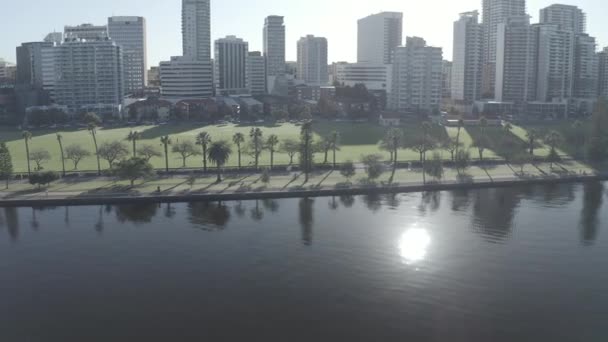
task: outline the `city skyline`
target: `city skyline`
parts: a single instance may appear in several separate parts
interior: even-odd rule
[[[303,5],[274,0],[262,0],[254,4],[239,0],[225,1],[212,1],[211,30],[211,41],[230,35],[236,35],[249,43],[251,51],[262,51],[262,28],[267,15],[284,15],[287,34],[286,60],[297,60],[297,40],[309,34],[327,37],[329,46],[329,62],[340,61],[355,62],[357,57],[357,20],[369,15],[383,11],[394,11],[403,12],[404,39],[408,36],[421,36],[432,46],[443,47],[445,59],[451,59],[453,22],[458,19],[459,13],[481,9],[481,0],[466,0],[455,2],[440,0],[429,0],[423,3],[410,1],[400,2],[384,0],[352,6],[346,1],[337,0],[328,5],[318,0],[312,0]],[[102,3],[94,3],[88,8],[67,6],[68,10],[56,11],[63,3],[68,4],[70,0],[59,0],[51,4],[43,3],[35,8],[27,8],[28,20],[9,18],[0,22],[0,29],[4,32],[18,32],[5,38],[0,46],[0,58],[15,63],[15,47],[23,42],[40,41],[50,32],[63,30],[63,26],[90,23],[103,26],[109,16],[118,15],[144,16],[148,26],[148,49],[149,67],[181,53],[181,1],[149,1],[137,0],[126,3],[113,0]],[[542,0],[536,1],[528,0],[527,9],[533,23],[538,21],[540,9],[555,3],[571,4],[580,7],[587,15],[587,30],[590,35],[597,37],[598,51],[608,44],[608,33],[601,19],[601,0],[559,1]],[[10,3],[6,9],[21,12],[27,11],[24,3]],[[434,11],[438,5],[442,8],[441,12]],[[326,12],[320,12],[318,8],[324,8]],[[235,7],[243,10],[235,11]]]

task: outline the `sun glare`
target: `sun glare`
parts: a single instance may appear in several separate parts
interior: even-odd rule
[[[401,237],[399,241],[399,245],[400,255],[406,264],[413,264],[424,260],[427,254],[428,249],[431,243],[431,238],[426,229],[413,228],[406,231]]]

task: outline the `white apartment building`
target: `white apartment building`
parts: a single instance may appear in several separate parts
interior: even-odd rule
[[[337,63],[335,66],[335,76],[338,83],[353,87],[357,84],[364,84],[368,90],[377,91],[385,91],[386,93],[390,93],[392,89],[392,77],[393,79],[392,65],[388,64],[354,63]]]
[[[483,40],[482,49],[483,53],[482,58],[483,77],[482,82],[482,93],[487,97],[492,98],[494,94],[496,63],[496,54],[498,25],[505,22],[509,17],[520,17],[526,15],[526,0],[483,0],[482,5],[482,14]]]
[[[246,63],[247,87],[251,95],[260,95],[265,94],[267,89],[266,84],[266,65],[265,58],[259,50],[254,52],[249,52]]]
[[[395,49],[403,44],[403,14],[398,12],[384,12],[372,15],[358,20],[358,50],[357,59],[358,63],[383,64],[391,64]]]
[[[417,37],[408,37],[406,40],[406,46],[397,48],[395,52],[393,67],[393,75],[392,90],[390,97],[389,107],[394,110],[418,112],[419,111],[434,112],[440,110],[442,95],[442,65],[443,57],[441,48],[427,46],[424,39]]]
[[[602,51],[598,53],[599,69],[598,76],[599,74],[598,89],[598,94],[600,97],[604,97],[608,99],[608,47]]]
[[[547,102],[560,101],[565,99],[569,99],[573,96],[575,60],[575,34],[571,31],[561,30],[558,25],[546,24],[533,25],[534,33],[536,40],[535,45],[537,49],[534,54],[536,59],[536,93],[534,97],[536,101]]]
[[[161,98],[176,102],[185,99],[199,99],[208,98],[214,96],[212,82],[213,74],[211,62],[199,61],[186,57],[178,56],[180,57],[172,57],[171,61],[161,62],[160,67]]]
[[[243,94],[248,92],[247,87],[247,71],[248,43],[242,39],[234,36],[228,36],[225,38],[219,39],[215,41],[214,77],[216,90],[216,95],[230,95]]]
[[[117,16],[108,18],[108,31],[110,38],[118,44],[121,48],[123,56],[123,73],[125,95],[144,90],[147,83],[147,53],[146,30],[146,23],[145,18],[141,17],[125,16]]]
[[[322,37],[314,37],[313,35],[309,35],[299,40],[297,46],[297,78],[309,85],[327,85],[329,80],[328,71],[328,46],[327,39]]]
[[[481,98],[482,68],[482,27],[479,22],[479,12],[475,11],[460,14],[460,19],[454,23],[453,58],[451,73],[451,98],[457,101],[461,101],[467,104],[471,104],[475,101]]]
[[[558,25],[560,29],[565,30],[572,31],[576,34],[584,34],[586,31],[586,16],[584,12],[576,6],[559,4],[555,4],[540,10],[540,15],[539,20],[541,24],[553,24]]]
[[[597,46],[595,38],[585,34],[578,34],[575,38],[574,71],[574,86],[573,97],[581,99],[593,99],[597,98],[599,77],[599,61],[596,52],[596,48]]]
[[[14,64],[7,62],[2,59],[0,59],[0,79],[3,78],[9,78],[10,74],[9,69],[12,67],[14,67]]]
[[[114,42],[106,39],[94,40],[87,40],[83,39],[68,41],[56,48],[56,73],[57,77],[54,88],[56,104],[67,106],[71,111],[76,112],[80,111],[84,108],[100,108],[100,114],[119,114],[123,95],[122,49]]]
[[[78,40],[95,40],[108,38],[108,31],[107,26],[100,26],[89,24],[84,24],[76,26],[64,26],[64,39],[73,41]]]
[[[528,16],[508,18],[505,22],[498,24],[497,29],[496,41],[497,41],[495,66],[495,100],[498,102],[509,102],[522,103],[526,101],[527,93],[526,89],[530,76],[528,72],[530,53],[531,26]]]
[[[210,0],[182,0],[182,30],[183,56],[195,60],[209,62],[211,58],[211,45],[210,22]]]
[[[263,30],[263,51],[266,62],[267,87],[267,92],[271,94],[286,93],[288,89],[283,89],[286,80],[283,80],[285,73],[286,65],[285,67],[286,55],[285,49],[286,39],[285,32],[284,17],[275,15],[266,17]],[[277,87],[282,89],[275,89]]]
[[[451,88],[453,64],[452,62],[445,60],[444,60],[442,64],[442,98],[447,99],[451,98]]]

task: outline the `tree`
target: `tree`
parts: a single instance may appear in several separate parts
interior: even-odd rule
[[[513,129],[513,128],[512,124],[507,122],[503,127],[503,133],[506,135],[510,134]]]
[[[279,140],[277,136],[273,134],[269,136],[266,142],[266,148],[269,150],[270,154],[270,167],[271,171],[274,165],[274,155],[276,151],[277,153],[279,142]]]
[[[534,150],[537,146],[537,141],[540,137],[540,133],[536,130],[534,129],[529,130],[526,135],[527,142],[527,146],[529,150],[529,155],[534,155]]]
[[[313,139],[312,123],[308,122],[303,124],[301,128],[300,139],[300,166],[305,175],[305,183],[308,182],[311,171],[312,173],[312,168],[314,160]]]
[[[263,133],[261,129],[257,128],[252,128],[249,135],[251,140],[250,145],[254,159],[254,164],[256,170],[259,166],[259,160],[263,147]]]
[[[171,138],[167,135],[160,138],[161,143],[163,146],[164,150],[165,160],[166,171],[168,174],[169,170],[169,151],[168,147],[172,144],[172,142]]]
[[[270,182],[271,178],[270,171],[267,167],[262,170],[262,174],[260,178],[260,181],[266,185],[268,185]]]
[[[277,109],[278,110],[273,110],[271,113],[272,118],[276,121],[279,121],[287,119],[289,117],[289,113],[283,110]]]
[[[448,137],[443,140],[441,144],[441,148],[447,152],[450,153],[451,158],[451,162],[455,160],[455,155],[459,149],[462,145],[456,138],[450,137]]]
[[[463,173],[469,168],[470,164],[470,155],[469,151],[461,150],[460,150],[456,153],[455,160],[455,166],[459,174]]]
[[[59,179],[60,178],[56,173],[51,171],[46,171],[48,172],[38,173],[32,174],[29,178],[29,183],[33,185],[38,185],[39,189],[43,186],[47,186],[51,183]]]
[[[22,133],[22,137],[24,140],[26,152],[26,156],[28,172],[28,177],[31,176],[31,171],[30,156],[29,145],[29,141],[32,140],[32,135],[29,131],[25,131]]]
[[[403,141],[403,130],[396,128],[391,128],[387,133],[384,139],[386,142],[386,147],[390,150],[391,154],[391,158],[393,162],[393,169],[396,170],[398,163],[398,150],[402,147]]]
[[[147,144],[138,148],[137,152],[139,156],[149,162],[153,158],[158,158],[164,156],[159,152],[156,147],[152,145]]]
[[[11,176],[13,173],[13,169],[12,158],[9,150],[6,144],[3,141],[0,145],[0,177],[6,180],[6,189],[8,189]]]
[[[61,134],[57,133],[56,136],[60,148],[60,152],[62,167],[62,176],[64,176],[65,178],[66,173],[65,162],[65,158],[63,146],[63,137]]]
[[[129,150],[123,143],[116,141],[112,142],[106,142],[102,143],[99,147],[98,153],[99,157],[107,161],[111,170],[114,164],[117,160],[125,158],[129,154]]]
[[[441,180],[442,179],[444,174],[444,170],[443,166],[442,159],[439,153],[435,152],[430,162],[426,163],[425,162],[424,171],[425,173],[433,177],[437,180]]]
[[[431,139],[425,134],[415,136],[410,142],[409,147],[410,149],[420,154],[420,162],[423,163],[425,162],[427,152],[433,150],[436,146],[435,142]]]
[[[219,184],[222,180],[221,175],[221,169],[228,161],[232,153],[232,149],[228,141],[219,141],[211,144],[211,145],[208,151],[208,157],[210,161],[216,165],[217,169],[217,181]]]
[[[345,177],[349,183],[350,179],[354,176],[356,172],[355,167],[352,161],[349,160],[342,164],[340,171],[341,175]]]
[[[173,146],[172,151],[174,153],[178,153],[182,157],[183,163],[183,168],[185,168],[187,159],[193,156],[198,155],[200,154],[193,143],[190,141],[185,141],[179,142]]]
[[[555,163],[557,163],[561,161],[561,159],[559,155],[555,149],[551,149],[548,156],[546,158],[547,162],[551,163],[550,164],[550,168],[553,169],[554,162]]]
[[[294,139],[285,139],[282,144],[281,147],[281,151],[285,153],[289,156],[290,160],[290,165],[293,165],[293,160],[300,150],[300,146],[298,141]]]
[[[549,145],[551,152],[553,152],[557,154],[556,150],[557,146],[563,142],[563,137],[559,132],[555,131],[550,131],[544,139],[545,144]]]
[[[594,111],[592,119],[591,132],[589,142],[587,148],[587,155],[590,160],[594,162],[601,162],[605,160],[607,155],[608,137],[608,100],[602,96],[598,101],[598,102]]]
[[[201,132],[197,135],[196,140],[196,144],[202,147],[203,165],[203,170],[206,174],[207,170],[207,157],[208,153],[207,152],[208,148],[211,143],[211,136],[206,132]]]
[[[384,171],[384,166],[381,161],[383,156],[376,154],[369,154],[371,155],[366,155],[362,157],[361,161],[365,166],[365,170],[368,176],[369,180],[374,180],[380,177]]]
[[[337,153],[340,149],[340,141],[341,137],[339,132],[335,131],[332,131],[329,136],[329,140],[333,154],[333,168],[335,171],[336,167],[336,157]]]
[[[134,182],[138,179],[149,177],[153,174],[153,168],[151,164],[144,159],[135,157],[127,160],[124,160],[116,164],[114,171],[115,175],[121,179],[129,180],[131,187],[134,187]]]
[[[91,153],[79,145],[71,145],[65,148],[66,155],[66,159],[71,160],[74,164],[74,170],[78,170],[78,164],[84,159],[92,155],[91,154]]]
[[[460,141],[461,131],[465,124],[463,119],[461,117],[458,121],[458,131],[456,139],[456,155],[458,151],[461,145],[460,146]],[[476,106],[473,107],[476,108]]]
[[[87,112],[83,117],[83,122],[88,126],[93,125],[96,127],[100,126],[102,124],[102,120],[101,119],[97,114],[92,112]]]
[[[530,154],[523,152],[525,153],[519,153],[511,157],[511,164],[520,168],[520,174],[523,175],[524,173],[524,169],[526,165],[532,162],[532,157]]]
[[[479,160],[481,161],[485,160],[483,158],[485,150],[490,148],[490,141],[488,137],[484,134],[478,138],[474,141],[473,145],[478,151],[479,156]]]
[[[133,159],[137,157],[137,141],[141,139],[141,133],[140,133],[137,131],[131,131],[126,138],[126,140],[131,142],[132,144]]]
[[[93,139],[95,152],[96,159],[97,161],[98,175],[101,175],[101,168],[100,159],[97,140],[96,138],[97,130],[96,132],[97,123],[96,125],[91,115],[90,121],[87,128]],[[93,113],[89,113],[87,114],[91,114]],[[86,114],[85,117],[86,119]]]
[[[39,149],[36,150],[32,151],[30,154],[30,160],[33,161],[36,165],[35,171],[38,172],[44,170],[43,163],[50,161],[51,160],[51,156],[49,152],[45,150]]]
[[[324,159],[323,164],[327,164],[328,162],[329,151],[332,149],[332,144],[329,136],[326,136],[328,137],[324,137],[320,142],[319,140],[316,150],[320,152],[324,153]]]
[[[239,170],[241,169],[242,165],[241,161],[242,151],[242,145],[245,141],[245,137],[243,133],[235,133],[232,139],[233,143],[237,146],[238,162],[238,166]]]

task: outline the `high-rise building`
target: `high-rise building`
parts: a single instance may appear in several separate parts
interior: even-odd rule
[[[96,40],[108,38],[108,31],[107,26],[98,26],[90,24],[83,24],[76,26],[65,26],[64,31],[64,38],[67,40]]]
[[[160,67],[161,96],[166,99],[178,101],[184,99],[199,99],[213,97],[213,89],[212,82],[213,74],[211,62],[199,61],[186,57],[172,57],[171,61],[161,62]]]
[[[247,59],[247,72],[246,70],[247,78],[247,87],[252,95],[260,95],[265,94],[267,90],[266,83],[266,65],[265,58],[259,50],[254,52],[249,52]]]
[[[496,54],[498,25],[505,22],[509,17],[520,17],[526,15],[526,4],[525,0],[483,0],[482,6],[483,8],[482,25],[483,29],[482,60],[483,75],[482,84],[482,93],[485,98],[493,98],[494,94],[496,63]]]
[[[598,53],[599,69],[598,94],[600,97],[604,97],[608,99],[608,46],[604,50]]]
[[[561,30],[573,31],[576,35],[586,33],[586,16],[584,12],[576,6],[559,4],[555,4],[540,10],[540,24],[553,24],[558,25]]]
[[[144,17],[118,16],[108,18],[108,31],[110,38],[118,44],[121,48],[123,57],[124,78],[124,88],[126,95],[143,90],[146,86],[147,70],[147,54],[146,31],[146,22]]]
[[[5,79],[9,78],[10,74],[10,71],[9,71],[12,66],[15,66],[11,63],[7,62],[2,59],[0,59],[0,79]]]
[[[512,17],[497,25],[497,33],[496,38],[497,42],[495,66],[495,100],[499,102],[509,102],[522,103],[526,101],[527,93],[526,88],[528,84],[529,70],[528,72],[530,54],[531,38],[531,30],[529,17],[525,16],[519,17]]]
[[[298,59],[297,64],[297,78],[310,85],[326,85],[328,82],[328,46],[327,39],[325,38],[309,35],[300,39],[297,46],[297,55]]]
[[[528,97],[540,102],[554,102],[566,100],[572,98],[574,85],[575,51],[575,46],[576,40],[573,31],[565,30],[561,30],[558,25],[548,24],[538,24],[532,26],[534,39],[534,51],[532,51],[534,64],[532,65],[534,77],[536,85],[530,84],[527,90],[532,91],[535,87],[536,91],[533,95]]]
[[[375,91],[385,91],[386,93],[390,93],[392,89],[392,66],[389,64],[352,63],[351,63],[337,63],[335,66],[335,73],[336,81],[342,85],[353,87],[358,84],[364,84],[368,90]]]
[[[574,89],[573,94],[575,98],[584,99],[596,99],[598,91],[599,69],[599,61],[596,52],[596,47],[597,47],[595,38],[585,34],[578,34],[575,38],[574,69]]]
[[[63,41],[63,32],[52,32],[48,34],[47,34],[44,39],[44,42],[50,42],[56,44],[54,45],[58,45],[62,43]]]
[[[248,43],[242,39],[234,36],[228,36],[225,38],[219,39],[215,41],[215,57],[214,61],[215,73],[215,81],[216,93],[224,95],[247,93],[247,69]]]
[[[211,58],[210,9],[210,0],[182,0],[182,24],[183,56],[194,60],[210,62]]]
[[[30,86],[41,89],[44,83],[43,78],[43,49],[51,48],[55,45],[50,42],[30,42],[28,43],[24,43],[16,49],[17,63],[17,70],[16,81],[18,85]]]
[[[402,111],[423,112],[431,113],[439,110],[441,105],[442,91],[442,67],[443,57],[441,48],[427,46],[424,39],[417,37],[408,37],[406,40],[406,46],[396,48],[395,53],[393,67],[392,91],[390,95],[390,108],[396,110]]]
[[[56,47],[56,69],[57,77],[54,88],[55,94],[55,100],[57,104],[67,106],[71,111],[76,112],[94,108],[101,114],[118,114],[123,97],[123,84],[122,55],[121,48],[114,42],[108,39],[90,40],[79,40],[67,41],[61,45]]]
[[[445,99],[450,99],[451,97],[451,87],[453,67],[453,62],[445,60],[444,60],[442,64],[442,97]]]
[[[481,98],[482,69],[482,27],[478,21],[479,14],[476,10],[472,12],[461,13],[459,20],[454,23],[454,34],[453,61],[451,73],[452,77],[451,84],[451,98],[469,104]]]
[[[284,78],[285,72],[285,62],[286,58],[285,47],[286,37],[284,21],[284,17],[280,16],[270,16],[265,19],[263,34],[263,50],[266,63],[267,83],[268,93],[285,94],[288,89],[282,89],[285,82],[280,78]]]
[[[160,87],[160,68],[157,66],[152,66],[147,72],[147,86],[150,87]]]
[[[358,20],[358,54],[357,61],[360,63],[383,64],[391,64],[395,49],[403,44],[403,14],[398,12],[384,12],[372,15]]]

